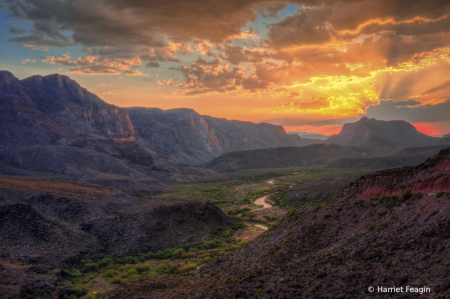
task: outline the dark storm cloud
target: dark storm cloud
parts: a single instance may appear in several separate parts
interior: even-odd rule
[[[21,35],[25,33],[25,30],[22,28],[15,28],[15,25],[13,24],[11,24],[11,26],[9,30],[10,33],[16,35],[18,34]]]
[[[160,64],[157,62],[150,62],[146,64],[146,67],[152,67],[156,68],[160,67]]]

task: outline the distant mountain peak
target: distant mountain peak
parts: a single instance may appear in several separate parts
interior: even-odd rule
[[[326,140],[326,143],[334,143],[346,146],[358,146],[376,148],[385,151],[399,150],[404,148],[411,147],[434,145],[440,144],[439,140],[421,133],[411,124],[405,121],[401,120],[385,121],[372,118],[363,117],[354,123],[348,123],[343,126],[341,132],[337,135],[333,135]]]

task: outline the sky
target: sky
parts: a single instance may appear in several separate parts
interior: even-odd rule
[[[429,135],[450,134],[450,0],[299,0],[287,1],[233,0],[224,1],[204,0],[0,0],[0,69],[8,70],[20,79],[35,75],[62,74],[70,77],[107,102],[122,107],[192,108],[201,114],[223,118],[283,125],[286,131],[327,134],[338,134],[344,123],[353,122],[364,116],[384,120],[404,120],[410,122],[420,131]]]

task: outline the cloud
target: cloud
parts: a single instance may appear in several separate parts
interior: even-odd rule
[[[33,63],[37,62],[34,60],[26,59],[21,61],[22,63],[23,64],[29,63]]]
[[[381,100],[378,104],[369,106],[366,110],[366,117],[384,120],[399,120],[399,119],[414,123],[429,122],[450,121],[450,100],[445,101],[445,102],[433,105],[430,104],[411,107],[408,105],[404,105],[404,101],[399,104],[392,100]],[[414,105],[417,101],[413,101]]]
[[[121,72],[115,68],[103,66],[98,66],[95,65],[91,66],[74,68],[70,69],[70,73],[74,74],[95,75],[99,74],[104,75],[112,75],[121,74]]]
[[[173,83],[172,79],[167,80],[167,82],[164,78],[164,80],[158,80],[157,83],[159,85],[173,85],[174,81]]]
[[[127,70],[123,72],[128,76],[145,76],[148,74],[144,74],[136,70]]]
[[[73,66],[77,65],[77,62],[75,61],[71,61],[70,58],[69,54],[61,54],[55,58],[55,56],[42,56],[38,58],[43,59],[42,62],[45,63],[50,64],[54,64],[56,63],[62,65],[69,66]]]
[[[157,62],[150,62],[146,64],[146,67],[151,67],[156,68],[160,67],[160,64]]]
[[[10,33],[13,34],[18,35],[16,34],[20,35],[23,35],[25,32],[26,31],[22,28],[15,28],[15,25],[13,24],[11,24],[11,26],[9,30]]]

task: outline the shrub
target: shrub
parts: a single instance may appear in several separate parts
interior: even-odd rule
[[[108,270],[102,275],[106,278],[110,278],[114,277],[118,275],[118,271],[116,270],[110,269],[112,270]]]
[[[446,223],[449,227],[450,225],[450,217],[446,218]]]
[[[353,235],[347,239],[347,242],[350,243],[356,240],[356,238],[360,237],[362,235],[361,233],[357,233]]]
[[[108,282],[111,284],[121,284],[122,282],[120,278],[119,277],[115,277],[113,278]]]
[[[450,196],[450,191],[448,191],[446,192],[445,193],[446,196]]]
[[[97,292],[97,294],[95,296],[96,299],[99,299],[104,297],[105,295],[105,293],[101,292]]]
[[[156,272],[158,274],[173,274],[175,271],[177,267],[174,265],[173,264],[164,262],[157,266],[153,268]]]
[[[409,199],[413,196],[413,194],[411,190],[412,189],[408,189],[402,193],[401,200],[404,201],[408,200]]]
[[[88,299],[95,299],[95,297],[91,294],[88,295],[83,298]]]
[[[398,199],[400,197],[398,195],[394,194],[393,193],[390,197],[390,199],[394,201]]]
[[[78,279],[82,277],[82,274],[77,270],[75,269],[69,273],[70,277],[73,279]]]
[[[316,212],[322,208],[321,206],[317,206],[313,208],[313,212]]]
[[[118,271],[123,272],[128,270],[132,268],[132,266],[130,265],[125,265],[123,266],[122,266],[117,269]]]
[[[144,272],[148,272],[151,268],[151,266],[147,264],[143,264],[143,265],[136,267],[137,272],[140,274],[142,274]]]
[[[361,206],[364,204],[365,200],[362,198],[360,199],[358,199],[357,203],[360,207]]]
[[[378,210],[377,213],[378,216],[381,217],[385,214],[385,212],[381,210]]]
[[[326,219],[331,217],[331,214],[329,213],[325,213],[327,214],[324,214],[323,218]]]
[[[181,249],[178,249],[172,252],[171,259],[182,259],[186,257],[186,253],[185,250],[184,250],[180,248]]]
[[[197,266],[194,264],[189,264],[187,265],[186,265],[177,269],[176,268],[176,273],[180,273],[178,274],[189,272],[197,269]]]
[[[443,191],[438,192],[436,193],[436,197],[439,198],[443,196],[444,194],[445,196],[445,192]]]
[[[138,275],[138,271],[135,269],[129,269],[127,272],[126,276],[129,278],[130,277],[134,275]]]
[[[113,264],[115,262],[110,258],[106,258],[102,260],[103,261],[98,262],[98,266],[101,268],[103,268],[109,265],[109,264]]]
[[[414,196],[418,198],[422,198],[423,197],[423,193],[421,192],[418,192],[414,193]]]
[[[317,214],[313,214],[312,217],[312,219],[315,219],[317,216]]]
[[[432,211],[430,215],[433,216],[437,214],[438,212],[438,210],[433,210],[435,211]]]
[[[291,208],[287,213],[287,217],[291,217],[297,210],[295,208]]]
[[[95,263],[90,263],[86,264],[83,268],[83,272],[86,273],[94,271],[98,269],[99,268],[97,264]]]
[[[388,223],[389,222],[383,222],[379,224],[377,228],[378,231],[381,231],[385,229],[386,227],[387,229]]]
[[[368,228],[369,230],[373,230],[375,228],[375,224],[374,223],[370,223],[372,224],[369,224]]]

